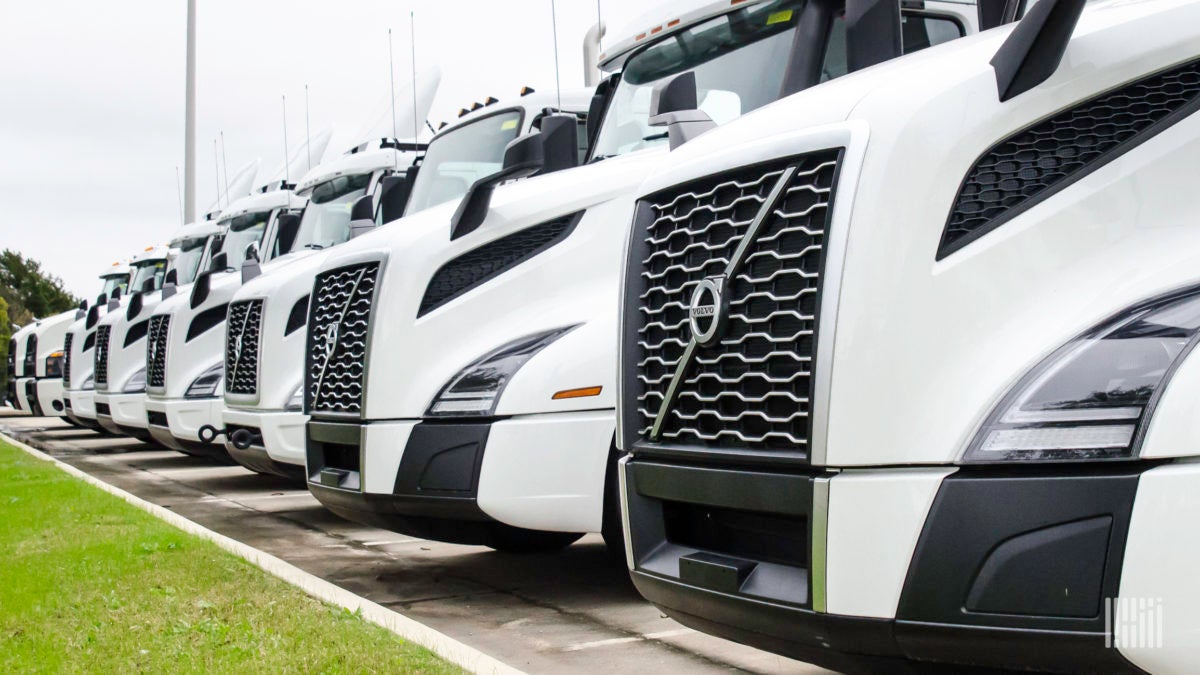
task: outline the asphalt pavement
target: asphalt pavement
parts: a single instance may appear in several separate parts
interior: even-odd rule
[[[107,436],[71,427],[58,418],[36,418],[0,407],[0,430],[92,475],[220,533],[264,551],[364,597],[413,618],[517,668],[533,673],[646,673],[695,673],[728,672],[816,674],[829,671],[693,631],[673,621],[637,595],[622,564],[610,557],[598,535],[590,535],[561,552],[542,555],[515,555],[418,539],[345,521],[323,509],[301,484],[258,475],[237,466],[227,466],[126,438]]]

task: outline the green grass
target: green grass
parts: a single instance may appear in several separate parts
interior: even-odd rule
[[[120,500],[0,441],[0,672],[372,672],[448,673],[461,671],[426,650],[409,643],[347,611],[322,603],[208,542],[185,533]]]

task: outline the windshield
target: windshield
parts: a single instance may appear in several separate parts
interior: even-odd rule
[[[803,0],[778,0],[728,13],[679,32],[634,54],[626,63],[597,137],[594,157],[610,157],[665,143],[667,136],[665,127],[650,127],[648,122],[652,91],[655,85],[672,76],[691,70],[695,72],[699,108],[720,125],[777,99],[781,94],[797,22],[804,4]]]
[[[114,289],[120,288],[123,295],[127,288],[129,275],[121,275],[119,276],[113,276],[103,277],[104,283],[102,293],[111,298]]]
[[[194,238],[182,241],[178,246],[180,252],[171,264],[171,269],[176,270],[176,285],[190,284],[196,277],[202,259],[204,255],[207,238]]]
[[[346,176],[341,176],[317,185],[309,196],[309,202],[304,210],[292,250],[304,248],[324,248],[348,241],[352,207],[355,201],[364,196],[371,177],[370,173]]]
[[[244,214],[225,221],[219,224],[228,228],[219,251],[227,254],[227,266],[238,269],[245,260],[245,249],[251,243],[258,243],[260,247],[272,212],[265,211]]]
[[[406,214],[411,214],[462,197],[473,182],[482,177],[495,173],[501,168],[505,147],[521,133],[523,110],[510,110],[490,115],[452,129],[437,137],[430,143],[413,186]]]
[[[143,286],[147,280],[153,280],[153,288],[158,289],[162,287],[162,280],[165,275],[166,269],[166,261],[162,260],[157,260],[139,263],[135,263],[133,269],[133,279],[131,285],[134,292],[143,290]]]

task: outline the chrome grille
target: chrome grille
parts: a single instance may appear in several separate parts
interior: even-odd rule
[[[359,415],[362,411],[363,385],[367,350],[366,346],[372,305],[380,264],[372,262],[336,269],[319,275],[314,282],[308,325],[306,377],[307,406],[310,412]]]
[[[153,315],[150,320],[147,343],[147,387],[165,387],[165,375],[170,315]]]
[[[107,375],[107,369],[109,358],[109,345],[111,333],[111,325],[101,325],[96,330],[96,349],[94,355],[94,382],[97,388],[107,384],[108,380]]]
[[[70,388],[70,376],[72,357],[73,332],[68,332],[65,337],[63,350],[64,354],[62,377],[65,387]]]
[[[233,303],[229,305],[227,324],[225,367],[227,378],[226,386],[229,393],[252,395],[257,393],[257,379],[263,304],[263,300],[259,299]]]
[[[633,426],[643,441],[680,446],[806,452],[810,433],[811,394],[824,242],[840,151],[830,150],[728,173],[672,189],[643,201],[640,211],[646,229],[636,232],[630,291],[637,294],[636,311],[628,314],[636,356],[636,375],[626,381],[637,400]],[[708,348],[695,344],[689,318],[694,290],[706,278],[723,279],[727,309],[721,334]],[[673,379],[678,382],[661,421],[659,415]],[[754,226],[752,241],[742,241]]]

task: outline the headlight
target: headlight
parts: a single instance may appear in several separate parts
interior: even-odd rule
[[[224,363],[219,363],[207,369],[197,378],[190,384],[185,394],[185,398],[208,398],[217,396],[217,391],[223,380],[224,372]]]
[[[89,375],[82,384],[81,387],[82,390],[94,390],[94,376]]]
[[[285,406],[285,410],[292,411],[299,411],[303,410],[304,400],[304,384],[302,384],[297,387],[288,400]]]
[[[57,351],[50,354],[46,359],[46,376],[51,378],[62,377],[62,370],[64,358],[64,352]]]
[[[142,393],[146,391],[146,369],[142,368],[135,372],[126,383],[123,389],[123,393]]]
[[[428,416],[488,416],[493,414],[501,392],[513,375],[531,358],[548,345],[575,327],[570,326],[527,336],[511,342],[470,364],[449,381],[434,400],[428,411]]]
[[[1138,306],[1086,333],[1048,357],[1014,387],[983,425],[964,457],[965,462],[1053,461],[1126,459],[1135,456],[1158,398],[1174,370],[1195,344],[1200,327],[1200,297],[1193,289],[1188,296],[1178,294]]]

